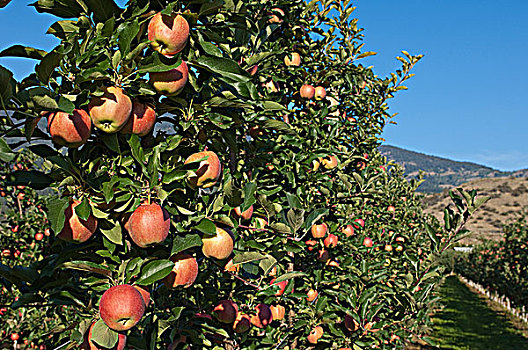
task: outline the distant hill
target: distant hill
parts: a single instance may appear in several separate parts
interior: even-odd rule
[[[420,185],[417,191],[429,193],[439,193],[446,189],[450,189],[472,180],[484,178],[516,177],[528,177],[528,169],[526,169],[510,172],[504,172],[485,166],[469,162],[461,162],[407,150],[393,146],[386,145],[382,145],[379,149],[382,155],[386,156],[388,160],[393,160],[404,167],[406,175],[410,178],[417,177],[422,169],[425,182]]]

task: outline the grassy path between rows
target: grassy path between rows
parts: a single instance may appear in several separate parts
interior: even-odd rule
[[[433,317],[434,323],[434,330],[432,336],[440,349],[467,350],[491,350],[495,349],[506,350],[517,350],[528,349],[528,339],[523,336],[520,330],[516,330],[504,312],[491,310],[485,299],[472,291],[455,276],[448,276],[440,290],[441,303],[446,306]]]

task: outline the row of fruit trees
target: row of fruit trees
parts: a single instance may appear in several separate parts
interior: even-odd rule
[[[129,1],[123,9],[111,0],[39,0],[33,4],[36,10],[59,18],[47,31],[61,41],[51,52],[17,45],[2,50],[0,56],[37,60],[35,72],[18,82],[5,67],[0,67],[2,190],[0,285],[0,328],[5,347],[61,349],[325,349],[402,348],[404,343],[425,338],[434,291],[443,274],[435,259],[463,234],[462,224],[483,201],[464,191],[451,194],[456,205],[447,210],[443,225],[425,215],[414,192],[419,182],[405,180],[402,170],[378,154],[379,136],[390,117],[387,102],[400,89],[421,56],[398,56],[402,68],[382,79],[359,61],[373,52],[362,52],[362,36],[351,1],[249,0]]]

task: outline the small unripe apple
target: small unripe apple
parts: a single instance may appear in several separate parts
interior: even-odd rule
[[[139,322],[143,315],[145,310],[145,303],[139,291],[130,285],[124,284],[122,285],[114,286],[107,290],[102,296],[99,303],[99,310],[101,318],[108,327],[116,331],[125,331],[132,328]]]
[[[312,225],[311,229],[311,233],[313,238],[324,238],[326,235],[328,228],[326,224],[324,223],[320,224],[316,224]]]
[[[317,326],[311,330],[307,338],[308,342],[311,344],[317,344],[319,339],[322,337],[324,332],[322,327],[321,326]]]
[[[179,286],[186,288],[190,287],[195,281],[197,277],[198,273],[198,266],[197,262],[195,258],[188,254],[181,253],[172,256],[170,260],[175,263],[174,267],[170,274],[166,276],[163,280],[164,283],[167,288],[175,288]]]
[[[300,54],[296,52],[292,52],[294,53],[289,54],[284,57],[284,62],[286,66],[300,66],[301,61]]]
[[[150,20],[148,27],[148,40],[150,40],[152,48],[163,55],[170,56],[174,55],[183,50],[186,45],[189,35],[190,29],[187,20],[179,14],[165,15],[158,13]]]
[[[77,200],[72,200],[64,212],[65,216],[64,228],[58,233],[57,237],[63,240],[76,243],[84,243],[93,235],[97,228],[97,219],[92,215],[89,216],[87,220],[83,220],[76,215],[75,208],[82,202]]]
[[[315,93],[315,89],[313,86],[306,84],[302,86],[300,90],[300,94],[301,98],[307,99],[311,99],[314,97]]]
[[[316,100],[323,100],[326,96],[326,91],[324,87],[318,86],[317,86],[314,91],[314,96]]]
[[[229,300],[222,300],[213,308],[213,313],[216,318],[219,322],[229,324],[234,322],[237,317],[238,313],[238,308],[237,304]]]
[[[127,122],[132,112],[132,101],[124,92],[121,88],[112,86],[102,88],[104,94],[101,96],[94,96],[91,100],[88,106],[90,116],[95,126],[99,129],[107,133],[115,133],[122,129]]]
[[[213,236],[204,236],[202,239],[203,244],[202,249],[203,254],[207,257],[212,257],[221,260],[226,258],[230,256],[233,251],[234,245],[234,241],[232,235],[228,230],[217,227],[216,230],[216,234]]]

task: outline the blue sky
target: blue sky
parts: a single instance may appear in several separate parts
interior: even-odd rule
[[[425,56],[415,69],[416,76],[407,83],[409,90],[401,92],[390,102],[391,112],[400,114],[394,119],[398,125],[388,125],[383,135],[387,143],[412,150],[458,160],[471,161],[503,170],[528,168],[528,113],[526,109],[526,82],[528,78],[528,0],[510,0],[506,2],[483,0],[391,0],[357,0],[355,13],[361,27],[365,28],[365,49],[378,52],[377,56],[363,60],[364,65],[373,65],[378,76],[384,76],[399,67],[394,57],[404,50]],[[57,44],[53,37],[44,34],[55,17],[37,13],[28,4],[35,0],[15,0],[0,12],[0,50],[17,43],[49,50]],[[34,62],[0,57],[0,63],[15,72],[15,77],[19,79],[26,75]]]

